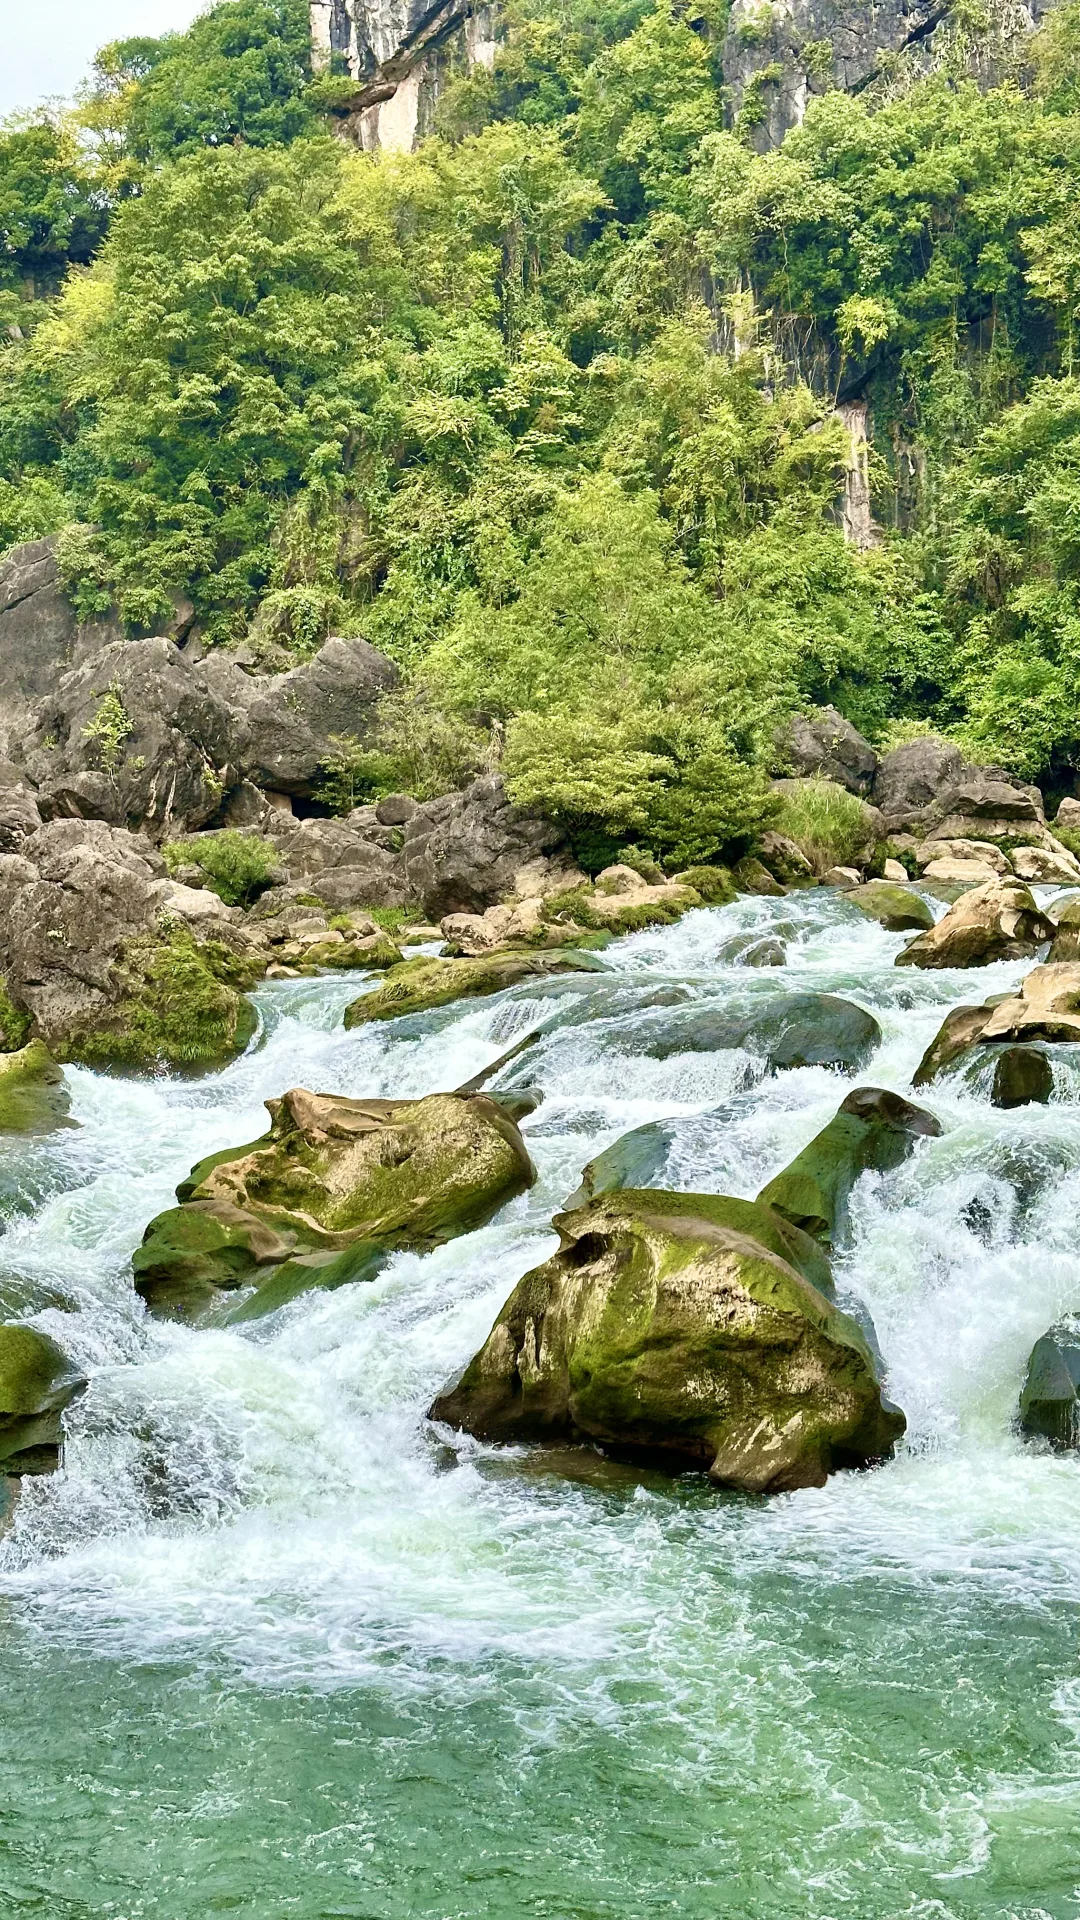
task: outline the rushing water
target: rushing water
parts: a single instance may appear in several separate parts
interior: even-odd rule
[[[0,1557],[0,1917],[196,1920],[219,1913],[269,1920],[644,1920],[667,1914],[714,1920],[1060,1920],[1080,1914],[1080,1464],[1022,1446],[1010,1428],[1027,1350],[1055,1316],[1080,1304],[1080,1077],[1062,1049],[1054,1103],[1002,1114],[977,1082],[946,1080],[926,1099],[944,1125],[900,1170],[861,1181],[837,1283],[870,1310],[910,1435],[891,1465],[769,1501],[716,1494],[700,1479],[635,1474],[590,1452],[452,1447],[424,1426],[424,1406],[481,1341],[515,1280],[554,1246],[549,1219],[598,1148],[658,1116],[671,1123],[666,1186],[752,1195],[827,1121],[851,1083],[817,1068],[768,1077],[743,1053],[643,1059],[631,1038],[683,1000],[724,1002],[812,985],[847,994],[876,1013],[885,1038],[862,1081],[902,1090],[948,1006],[1013,986],[1024,966],[964,975],[893,970],[902,937],[885,934],[837,895],[820,893],[699,912],[609,949],[610,975],[575,977],[347,1035],[340,1020],[357,978],[276,983],[257,995],[263,1027],[247,1056],[206,1081],[123,1082],[70,1072],[77,1129],[2,1150],[0,1313],[29,1312],[81,1359],[92,1385],[71,1410],[64,1472],[28,1483]],[[126,1265],[145,1224],[198,1156],[263,1130],[262,1100],[295,1083],[352,1094],[419,1094],[459,1083],[536,1026],[544,1038],[503,1074],[501,1085],[539,1082],[546,1099],[524,1126],[541,1180],[486,1228],[428,1257],[399,1256],[377,1282],[304,1297],[264,1323],[198,1333],[145,1318]],[[716,961],[731,931],[791,926],[787,967],[753,972]]]

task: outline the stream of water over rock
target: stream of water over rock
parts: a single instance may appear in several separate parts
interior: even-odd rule
[[[903,1168],[859,1183],[837,1285],[870,1310],[909,1437],[891,1464],[771,1501],[716,1493],[700,1478],[633,1472],[588,1450],[501,1450],[433,1435],[423,1409],[482,1341],[515,1280],[554,1247],[549,1219],[600,1147],[659,1116],[673,1122],[662,1186],[752,1196],[827,1121],[852,1083],[819,1068],[766,1077],[744,1053],[643,1058],[628,1043],[684,999],[722,1005],[808,986],[843,993],[876,1013],[884,1042],[859,1081],[903,1090],[947,1007],[1014,986],[1025,964],[965,974],[893,970],[904,936],[886,934],[837,894],[823,891],[702,912],[610,948],[607,974],[569,977],[347,1034],[340,1023],[357,977],[278,982],[257,994],[262,1031],[241,1061],[205,1080],[121,1081],[70,1071],[76,1129],[0,1150],[0,1317],[29,1313],[81,1360],[92,1385],[70,1411],[64,1472],[28,1482],[0,1556],[0,1913],[4,1920],[201,1920],[219,1912],[259,1920],[645,1920],[673,1914],[696,1920],[1062,1920],[1080,1913],[1080,1463],[1023,1446],[1011,1428],[1028,1349],[1060,1312],[1080,1305],[1080,1071],[1059,1048],[1053,1103],[1001,1113],[981,1085],[951,1078],[920,1097],[944,1125]],[[540,1083],[546,1099],[524,1128],[541,1180],[487,1227],[428,1256],[400,1255],[377,1282],[305,1297],[264,1322],[202,1333],[147,1319],[131,1288],[128,1260],[146,1225],[196,1158],[264,1130],[263,1100],[293,1084],[346,1093],[414,1095],[458,1084],[538,1025],[544,1038],[504,1072],[500,1084]],[[754,972],[716,960],[732,931],[788,926],[788,965]]]

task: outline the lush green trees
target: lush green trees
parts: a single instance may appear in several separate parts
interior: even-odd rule
[[[457,76],[441,99],[438,133],[411,155],[360,155],[320,130],[303,0],[224,0],[180,34],[105,48],[75,130],[38,121],[0,136],[0,371],[0,545],[55,526],[75,601],[151,625],[186,594],[208,637],[306,653],[332,630],[365,633],[404,666],[410,684],[362,764],[346,741],[328,776],[354,792],[404,780],[425,790],[498,754],[515,795],[555,809],[598,856],[630,838],[677,865],[741,843],[764,818],[775,727],[799,703],[831,699],[874,737],[928,720],[1026,773],[1061,775],[1080,750],[1080,400],[1075,382],[1080,259],[1074,218],[1080,165],[1080,0],[1056,10],[1035,49],[1035,84],[985,90],[954,74],[913,80],[878,107],[837,92],[817,98],[778,152],[758,156],[725,120],[718,11],[687,13],[667,0],[508,0],[496,69]],[[871,481],[882,541],[864,553],[844,541],[838,508],[853,450],[836,402],[856,396],[872,406]]]

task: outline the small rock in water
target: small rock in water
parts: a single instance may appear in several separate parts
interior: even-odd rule
[[[1080,1442],[1080,1417],[1078,1413],[1078,1387],[1080,1383],[1080,1339],[1075,1331],[1065,1326],[1051,1330],[1037,1341],[1030,1356],[1019,1405],[1019,1421],[1022,1432],[1027,1436],[1045,1439],[1059,1449],[1075,1450]]]
[[[1004,1048],[998,1055],[995,1067],[991,1098],[993,1106],[1008,1109],[1032,1103],[1048,1103],[1053,1089],[1053,1068],[1047,1056],[1039,1047],[1019,1045]]]

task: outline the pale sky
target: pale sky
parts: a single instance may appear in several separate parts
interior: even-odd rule
[[[43,8],[29,0],[0,0],[0,117],[55,96],[69,96],[88,71],[96,49],[111,40],[134,35],[156,35],[188,24],[206,0],[48,0]]]

